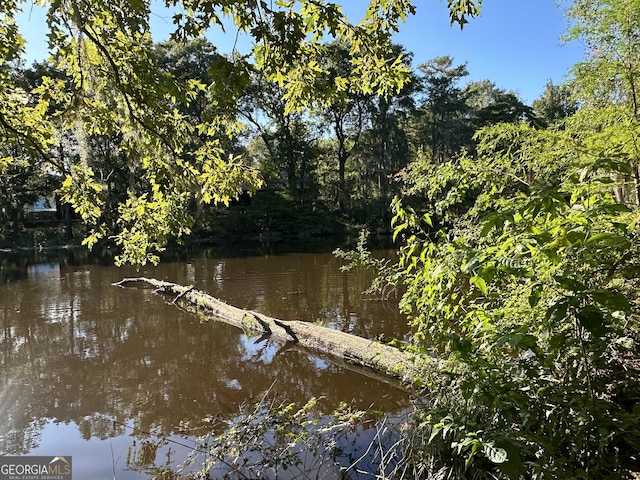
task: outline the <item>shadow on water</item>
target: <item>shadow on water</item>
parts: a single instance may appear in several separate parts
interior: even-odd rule
[[[116,469],[118,479],[146,478],[124,466],[133,442],[156,436],[192,436],[204,433],[212,419],[229,419],[244,404],[252,404],[268,391],[275,401],[305,402],[311,397],[321,397],[320,410],[330,411],[343,401],[353,408],[393,411],[408,404],[407,394],[389,384],[301,350],[247,336],[239,330],[219,322],[204,321],[169,304],[147,288],[117,288],[111,284],[126,276],[143,275],[192,285],[241,308],[250,308],[279,318],[313,321],[370,338],[401,336],[406,333],[405,321],[389,304],[361,295],[372,279],[366,271],[340,272],[340,261],[327,253],[256,250],[222,255],[214,249],[184,250],[166,258],[160,266],[140,269],[113,267],[110,251],[95,253],[59,251],[0,255],[0,263],[0,450],[0,454],[56,454],[60,452],[83,457],[73,464],[80,478],[111,476]]]

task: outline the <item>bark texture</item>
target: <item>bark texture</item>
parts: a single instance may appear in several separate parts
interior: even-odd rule
[[[400,350],[395,347],[311,323],[299,321],[285,321],[232,306],[192,287],[145,277],[124,278],[113,285],[120,286],[132,283],[144,283],[155,287],[156,291],[174,295],[173,303],[193,312],[199,312],[240,328],[249,333],[257,333],[269,338],[283,342],[290,342],[313,351],[327,355],[347,364],[366,368],[409,384],[418,383],[425,373],[434,370],[429,366],[436,360]]]

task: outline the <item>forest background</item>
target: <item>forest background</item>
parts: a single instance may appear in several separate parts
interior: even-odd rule
[[[446,56],[427,61],[414,70],[410,67],[412,55],[396,44],[394,55],[401,54],[412,79],[402,90],[387,97],[374,94],[346,93],[339,103],[298,112],[287,112],[283,89],[255,74],[247,77],[235,105],[242,126],[229,137],[220,134],[220,149],[259,173],[260,188],[248,196],[249,184],[239,177],[235,192],[228,192],[232,205],[205,206],[192,202],[184,212],[194,236],[216,239],[232,236],[249,240],[268,238],[293,241],[317,237],[339,236],[364,228],[383,234],[390,234],[391,200],[402,191],[402,179],[410,163],[425,154],[441,161],[465,149],[475,149],[474,132],[480,128],[500,122],[531,121],[543,126],[554,120],[552,109],[571,109],[567,89],[549,81],[540,99],[535,100],[532,107],[524,104],[516,93],[503,90],[489,80],[467,82],[467,67]],[[58,145],[57,155],[63,165],[86,164],[100,180],[103,209],[101,223],[108,237],[117,232],[117,206],[126,201],[131,191],[141,190],[137,184],[142,172],[129,164],[118,135],[86,135],[78,139],[75,132]],[[58,171],[32,163],[27,170],[16,164],[6,171],[0,203],[3,217],[3,237],[30,239],[23,226],[46,223],[24,208],[42,199],[56,199],[64,179]],[[226,61],[207,40],[195,40],[185,45],[170,41],[153,45],[161,67],[182,81],[208,82],[217,65]],[[40,87],[44,79],[63,75],[47,62],[14,70],[17,81],[25,91]],[[77,213],[65,210],[70,206],[58,203],[58,223],[67,227],[50,228],[50,235],[66,238],[82,237],[86,227]],[[322,66],[332,83],[335,76],[349,74],[348,48],[338,43],[332,43]],[[195,122],[205,121],[210,106],[204,96],[180,112]]]
[[[87,1],[47,2],[52,59],[27,69],[20,63],[24,44],[13,17],[19,5],[14,0],[1,5],[0,52],[2,56],[0,107],[3,235],[19,233],[24,205],[55,192],[65,210],[66,236],[81,234],[88,246],[110,241],[120,250],[115,262],[154,263],[170,239],[217,231],[237,235],[319,236],[354,227],[380,231],[391,230],[399,249],[399,262],[381,268],[378,283],[402,288],[401,306],[415,331],[405,348],[440,357],[440,369],[416,380],[428,387],[427,404],[418,410],[407,430],[420,434],[409,462],[418,473],[441,468],[459,477],[554,478],[629,478],[640,462],[638,315],[640,164],[639,146],[640,2],[636,0],[575,0],[567,4],[568,38],[580,39],[586,47],[585,59],[573,67],[571,80],[559,86],[551,82],[531,106],[489,81],[466,82],[467,66],[443,55],[412,69],[411,54],[389,40],[415,6],[402,0],[372,0],[360,24],[349,24],[339,5],[315,1],[281,2],[184,1],[172,41],[154,44],[149,34],[148,3]],[[250,55],[221,55],[201,34],[225,16],[256,41]],[[461,25],[479,13],[480,1],[448,1],[452,22]],[[365,249],[340,254],[354,262],[380,267]]]

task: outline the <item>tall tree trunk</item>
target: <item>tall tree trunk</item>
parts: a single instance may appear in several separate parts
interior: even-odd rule
[[[339,178],[338,193],[338,205],[341,213],[345,213],[347,210],[346,174],[346,164],[349,154],[346,148],[347,137],[344,128],[344,115],[340,112],[334,112],[335,132],[338,145],[337,149],[338,169]]]
[[[65,230],[65,240],[69,241],[73,239],[73,235],[72,218],[71,206],[68,202],[63,205],[63,210]]]

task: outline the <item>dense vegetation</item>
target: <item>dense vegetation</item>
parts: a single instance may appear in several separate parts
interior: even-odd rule
[[[243,184],[250,194],[262,189],[251,203],[232,207],[265,231],[277,230],[290,212],[325,219],[336,213],[345,221],[374,228],[392,227],[401,252],[398,263],[383,270],[379,281],[402,287],[402,305],[415,331],[407,347],[442,358],[440,375],[425,375],[427,401],[410,426],[414,471],[444,472],[458,478],[626,478],[640,463],[640,386],[638,312],[640,169],[640,0],[574,0],[565,10],[571,24],[567,36],[587,45],[585,60],[574,67],[572,80],[563,86],[550,83],[532,107],[488,81],[463,84],[467,68],[448,57],[433,58],[412,71],[411,54],[388,42],[401,20],[415,9],[408,1],[373,0],[361,24],[348,24],[338,6],[317,1],[279,2],[273,8],[264,2],[186,1],[173,40],[157,45],[150,41],[146,3],[87,1],[50,4],[50,41],[55,53],[48,63],[25,68],[20,62],[22,44],[13,19],[16,2],[5,2],[0,8],[2,169],[0,201],[5,228],[15,228],[23,205],[54,191],[80,215],[88,230],[87,245],[111,239],[122,249],[117,262],[154,262],[169,238],[227,221],[210,204],[230,204]],[[225,16],[257,43],[252,56],[221,55],[201,36],[205,28]],[[449,1],[453,21],[461,23],[478,13],[476,1]],[[279,206],[281,219],[252,210],[262,197]],[[335,231],[335,224],[312,221],[313,235]],[[371,264],[371,257],[362,249],[346,257]]]

